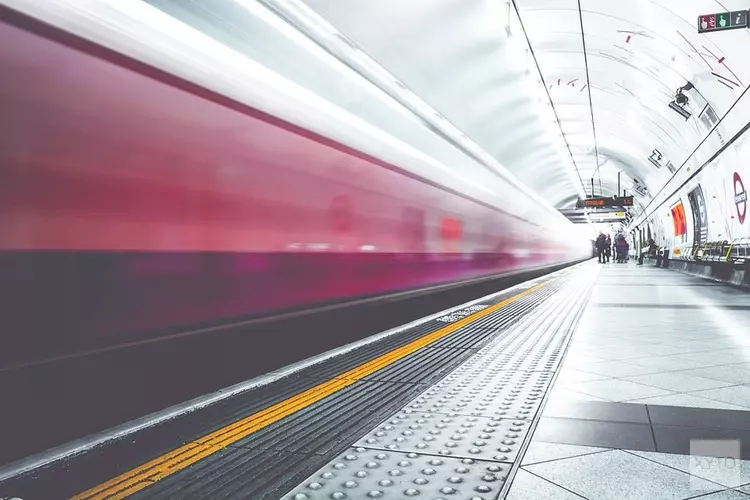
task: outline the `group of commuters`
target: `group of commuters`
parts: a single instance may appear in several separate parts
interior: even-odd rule
[[[627,262],[628,258],[628,253],[629,245],[624,234],[620,233],[616,234],[614,243],[613,244],[611,237],[600,232],[595,242],[599,263],[608,263],[612,255],[614,254],[617,263]]]

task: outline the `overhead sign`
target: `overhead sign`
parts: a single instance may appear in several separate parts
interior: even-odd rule
[[[661,152],[656,149],[654,149],[648,159],[656,168],[661,168],[662,166],[661,164],[662,156]]]
[[[727,30],[732,29],[748,28],[748,10],[737,11],[703,15],[699,16],[698,21],[698,32],[702,33]]]
[[[601,198],[589,198],[591,199],[587,199],[583,200],[583,206],[588,207],[602,207],[607,206],[607,199]]]
[[[625,218],[625,212],[603,212],[599,213],[595,213],[589,214],[590,219],[591,218]]]
[[[633,206],[633,196],[618,197],[603,197],[589,198],[579,201],[579,207],[588,207],[611,208]]]
[[[625,212],[616,212],[612,213],[593,213],[588,215],[589,220],[593,222],[599,223],[604,222],[620,222],[626,219]]]

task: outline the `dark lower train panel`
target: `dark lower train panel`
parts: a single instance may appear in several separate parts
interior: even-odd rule
[[[500,254],[404,254],[218,253],[0,252],[0,306],[6,338],[0,357],[0,368],[52,357],[167,335],[172,332],[340,300],[412,289],[542,265],[552,256],[533,255],[522,261]]]
[[[319,402],[234,443],[185,471],[174,475],[143,491],[133,498],[240,498],[263,499],[280,498],[292,485],[297,483],[431,384],[468,359],[505,329],[544,304],[546,299],[560,292],[563,279],[558,280],[521,297],[473,324],[444,337],[437,346],[429,345],[353,383]],[[21,498],[68,498],[150,460],[290,398],[321,383],[386,354],[440,329],[446,324],[433,320],[360,347],[347,355],[334,357],[265,386],[260,386],[197,410],[189,412],[79,454],[0,483],[0,495],[15,495]],[[519,295],[517,289],[479,303],[490,306]],[[465,336],[477,337],[476,327],[487,328],[491,335],[484,335],[469,348],[465,347]],[[304,457],[302,462],[279,463],[273,457],[288,459]],[[529,290],[539,282],[529,282],[521,288]]]
[[[470,285],[428,288],[426,292],[363,302],[334,310],[322,309],[275,318],[270,321],[240,323],[194,335],[176,336],[164,341],[138,344],[50,362],[29,365],[22,369],[0,371],[0,392],[5,410],[0,428],[0,465],[122,423],[263,374],[448,308],[565,267],[558,265],[474,282]],[[343,372],[366,361],[369,355],[377,356],[441,327],[444,323],[433,320],[376,342],[368,347],[338,358],[338,367]],[[505,308],[502,316],[514,320],[523,316],[534,303],[522,300]],[[439,342],[430,351],[467,351],[477,347],[475,342],[467,344],[463,335],[457,335],[460,350]],[[309,379],[317,381],[336,376],[341,372],[324,370],[320,364],[307,371]],[[410,370],[397,364],[382,374],[401,381]],[[518,288],[501,293],[494,301],[499,301],[519,293]],[[529,289],[536,281],[523,284],[520,289]],[[485,335],[477,331],[471,335],[477,340]],[[535,291],[533,298],[538,300],[541,294]],[[438,359],[432,366],[444,364]]]

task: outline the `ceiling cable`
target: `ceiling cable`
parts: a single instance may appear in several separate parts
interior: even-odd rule
[[[574,168],[582,189],[582,193],[586,194],[586,188],[569,144],[562,129],[562,125],[553,101],[549,92],[549,89],[546,83],[535,53],[522,20],[521,14],[515,0],[511,0],[522,31],[526,40],[528,48],[534,62],[542,84],[544,88],[550,105],[554,114],[556,123],[558,126],[564,143],[569,154]]]
[[[584,58],[589,105],[591,117],[591,122],[593,135],[596,163],[595,173],[599,176],[600,189],[601,191],[601,180],[599,172],[599,158],[598,147],[595,123],[593,109],[591,90],[591,84],[590,79],[585,37],[581,4],[581,0],[577,0],[580,24],[581,28],[582,45]]]

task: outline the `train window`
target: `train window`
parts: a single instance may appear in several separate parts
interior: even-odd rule
[[[345,195],[340,195],[335,197],[334,197],[329,206],[329,222],[335,231],[343,233],[349,232],[352,230],[352,226],[354,214],[354,204],[351,198]]]
[[[424,248],[426,233],[425,211],[414,207],[405,207],[402,211],[402,241],[406,248],[413,251],[418,251]]]
[[[441,238],[445,241],[457,241],[462,239],[463,233],[462,221],[449,217],[443,217],[440,224]]]

